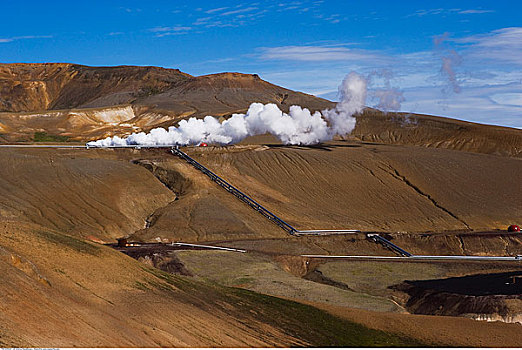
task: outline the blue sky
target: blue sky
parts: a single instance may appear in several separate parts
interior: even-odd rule
[[[404,111],[435,114],[484,123],[522,128],[522,3],[514,1],[307,1],[105,1],[20,1],[2,0],[0,19],[0,62],[69,62],[90,65],[153,65],[179,69],[193,75],[230,71],[259,74],[263,79],[282,86],[335,100],[337,88],[344,76],[352,70],[369,77],[370,85],[369,105]]]

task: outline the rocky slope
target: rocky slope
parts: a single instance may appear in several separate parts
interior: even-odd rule
[[[357,117],[356,127],[351,136],[356,139],[368,142],[441,148],[478,153],[492,154],[506,156],[522,157],[522,130],[498,126],[484,125],[447,118],[426,115],[405,113],[384,113],[371,109],[366,109],[364,113]]]
[[[92,67],[70,64],[1,64],[0,69],[0,111],[9,112],[25,112],[55,110],[88,107],[104,107],[130,103],[138,98],[146,96],[151,93],[164,91],[193,77],[178,70],[150,67]]]

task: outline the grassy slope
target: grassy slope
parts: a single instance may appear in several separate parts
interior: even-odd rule
[[[176,254],[188,269],[198,276],[207,280],[230,286],[237,286],[261,293],[292,299],[299,299],[329,303],[340,306],[360,308],[378,311],[398,311],[398,306],[388,300],[363,293],[356,293],[352,291],[340,289],[332,286],[317,283],[295,276],[284,270],[274,262],[260,255],[234,253],[218,251],[181,251]]]
[[[415,341],[376,331],[336,317],[315,308],[234,288],[229,288],[184,277],[173,276],[143,264],[110,249],[34,225],[21,225],[17,223],[4,223],[0,229],[0,264],[4,272],[0,277],[0,342],[8,346],[58,346],[62,347],[121,346],[240,346],[353,345],[362,346],[385,345],[396,346],[419,345]]]

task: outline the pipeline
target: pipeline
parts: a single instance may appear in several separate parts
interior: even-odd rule
[[[194,167],[209,177],[210,179],[248,205],[287,232],[292,235],[296,235],[297,230],[274,214],[250,197],[217,175],[183,152],[176,147],[175,147],[170,151],[175,155],[186,161]]]
[[[250,197],[235,187],[183,152],[177,147],[172,147],[171,153],[184,160],[206,175],[213,181],[261,214],[291,235],[297,236],[304,235],[322,235],[339,234],[354,233],[361,232],[357,230],[298,230],[274,214]]]
[[[385,247],[404,257],[410,257],[413,255],[381,236],[377,234],[367,234],[367,237],[373,240],[374,240],[374,242],[382,244]]]

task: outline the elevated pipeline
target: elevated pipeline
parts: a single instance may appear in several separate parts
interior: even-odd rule
[[[287,232],[291,235],[299,236],[304,235],[328,235],[339,234],[356,233],[361,232],[358,230],[348,230],[344,229],[338,230],[298,230],[276,215],[260,204],[252,198],[238,189],[222,178],[214,173],[179,149],[178,147],[172,147],[171,153],[184,160],[200,171],[221,187],[228,191],[240,200]]]

